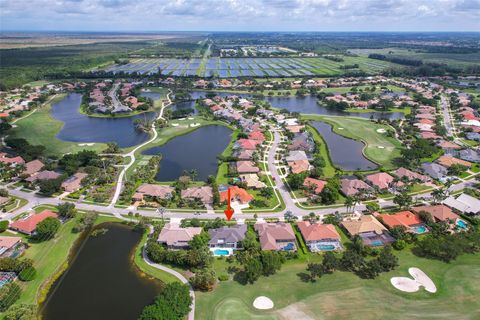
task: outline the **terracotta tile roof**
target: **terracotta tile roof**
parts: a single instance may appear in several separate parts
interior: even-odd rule
[[[354,236],[360,233],[369,232],[374,232],[380,234],[387,230],[374,216],[370,215],[362,215],[358,221],[345,221],[341,222],[342,226],[347,230],[350,235]]]
[[[423,182],[426,182],[431,180],[429,177],[425,176],[402,167],[394,171],[393,174],[400,178],[406,177],[410,180],[419,180]]]
[[[444,205],[435,205],[433,206],[421,206],[412,208],[412,211],[418,214],[419,212],[424,211],[430,213],[433,218],[438,221],[440,221],[455,220],[459,218],[459,216],[453,212],[450,208]]]
[[[179,224],[171,223],[167,223],[162,229],[158,237],[157,241],[161,243],[165,243],[169,246],[178,247],[188,247],[188,242],[192,240],[195,235],[199,235],[203,229],[200,227],[193,227],[181,228]]]
[[[341,192],[347,196],[351,196],[355,195],[363,190],[367,191],[372,190],[372,187],[365,182],[361,180],[357,179],[342,179],[341,182]]]
[[[307,171],[310,169],[310,164],[308,160],[299,160],[297,161],[289,161],[288,164],[289,165],[292,172],[293,173],[299,173]]]
[[[62,175],[58,173],[53,171],[43,170],[45,171],[41,171],[36,174],[33,175],[26,179],[26,181],[30,182],[34,182],[38,180],[51,180],[59,178]]]
[[[181,197],[184,198],[195,198],[199,199],[205,204],[211,204],[213,200],[213,192],[211,187],[207,186],[202,186],[204,187],[192,187],[181,191]]]
[[[381,217],[383,221],[388,227],[393,228],[393,227],[401,225],[406,227],[407,228],[413,225],[421,224],[423,222],[422,221],[418,216],[413,213],[409,211],[401,211],[403,212],[398,212],[394,214],[382,214],[378,216]]]
[[[314,193],[318,194],[322,192],[323,189],[327,183],[326,181],[321,180],[308,177],[304,179],[303,186],[308,188],[313,185],[315,187],[314,192]]]
[[[135,193],[133,197],[134,200],[142,200],[145,195],[147,196],[156,197],[163,199],[167,198],[168,197],[174,192],[175,188],[170,186],[151,184],[141,184],[143,185],[139,186]]]
[[[48,210],[45,210],[40,213],[31,215],[25,219],[18,220],[14,222],[10,225],[10,228],[26,234],[30,234],[34,232],[38,223],[39,223],[49,217],[57,218],[57,214],[53,212]]]
[[[231,201],[233,201],[237,200],[244,204],[254,200],[254,197],[251,195],[244,189],[237,186],[233,186],[229,187],[230,191]],[[219,193],[220,195],[220,202],[222,202],[227,201],[228,197],[228,192],[227,190]]]
[[[297,223],[297,224],[303,237],[306,241],[318,241],[324,239],[335,239],[340,240],[340,236],[336,230],[334,225],[330,224],[324,224],[316,223],[312,224],[308,221],[301,221]]]
[[[0,236],[0,254],[10,249],[16,245],[18,243],[22,241],[22,238],[20,237],[8,236]]]
[[[77,190],[81,187],[81,183],[84,178],[88,176],[88,174],[84,173],[75,173],[75,174],[63,182],[61,186],[64,190],[68,192],[72,192]]]
[[[448,168],[449,167],[455,164],[458,164],[467,167],[471,167],[472,164],[470,162],[463,160],[450,156],[441,156],[441,157],[437,159],[437,162],[442,165]]]
[[[393,182],[394,178],[390,175],[384,172],[381,172],[377,173],[366,176],[366,180],[368,180],[372,185],[376,186],[380,189],[388,189],[391,183]]]
[[[23,158],[19,156],[15,157],[7,157],[7,154],[5,153],[1,153],[0,151],[0,161],[1,163],[10,164],[24,164],[25,162]]]
[[[40,171],[44,166],[44,164],[39,160],[34,160],[25,164],[25,169],[23,172],[23,174],[31,175]]]
[[[262,250],[280,250],[279,242],[284,244],[287,242],[295,243],[295,234],[290,224],[282,222],[276,223],[259,223],[255,224],[254,229],[258,232],[261,246]]]
[[[263,142],[265,139],[264,134],[262,132],[258,131],[252,131],[248,136],[249,139],[256,140]]]
[[[237,161],[236,163],[236,167],[237,171],[239,174],[244,173],[256,173],[260,171],[261,170],[257,167],[256,166],[254,162],[250,161]]]

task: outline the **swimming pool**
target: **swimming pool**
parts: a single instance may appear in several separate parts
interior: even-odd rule
[[[330,251],[335,250],[336,247],[334,245],[318,244],[315,246],[318,250],[325,251]]]
[[[290,243],[286,244],[283,248],[284,251],[291,251],[295,249],[295,247],[294,243]]]
[[[213,252],[215,256],[229,256],[230,254],[229,250],[219,249],[215,249]]]
[[[418,234],[422,234],[427,232],[429,230],[423,225],[415,225],[417,226],[412,226],[411,228],[414,233]]]
[[[465,221],[458,219],[456,223],[457,227],[461,229],[467,229],[467,223]]]
[[[382,246],[384,245],[383,241],[379,240],[374,240],[370,242],[370,245],[373,246]]]

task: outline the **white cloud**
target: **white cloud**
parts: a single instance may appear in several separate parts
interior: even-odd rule
[[[309,30],[318,31],[329,30],[380,31],[385,30],[430,31],[435,30],[480,31],[480,0],[250,0],[55,0],[0,0],[0,29],[5,30],[39,29],[92,30],[255,30],[263,31],[278,30]]]

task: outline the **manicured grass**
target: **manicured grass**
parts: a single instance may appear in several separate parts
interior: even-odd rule
[[[312,135],[316,145],[318,146],[319,152],[325,161],[325,167],[321,169],[323,169],[323,175],[326,177],[331,177],[335,175],[336,170],[331,160],[327,146],[321,135],[312,127],[307,125],[307,129]]]
[[[148,238],[148,234],[149,233],[145,232],[140,243],[136,246],[134,257],[134,261],[137,267],[143,272],[148,275],[160,280],[165,283],[169,283],[179,281],[179,279],[168,273],[160,270],[149,265],[144,261],[142,253],[144,244],[145,244]]]
[[[96,143],[91,146],[80,146],[79,143],[63,141],[56,138],[56,136],[63,126],[62,122],[54,119],[50,113],[52,103],[57,102],[64,98],[65,95],[60,95],[27,117],[16,122],[17,127],[11,130],[11,136],[18,138],[23,138],[33,145],[42,145],[46,147],[46,153],[49,155],[55,155],[59,156],[68,153],[75,153],[84,150],[89,150],[100,151],[106,149],[106,144],[100,143]]]
[[[381,133],[377,131],[381,129],[386,130],[393,130],[392,128],[386,125],[375,123],[369,120],[349,117],[323,116],[319,115],[308,115],[306,116],[302,116],[302,119],[323,121],[333,126],[333,131],[338,134],[351,139],[363,141],[366,145],[363,151],[365,156],[369,159],[381,165],[386,169],[394,168],[393,160],[400,156],[400,151],[402,147],[401,142],[392,137],[388,137],[386,133]],[[337,129],[339,128],[344,128],[341,130]]]
[[[480,301],[478,297],[480,289],[476,284],[480,281],[480,255],[465,255],[450,264],[416,257],[407,250],[395,253],[399,258],[400,266],[395,270],[381,275],[375,280],[363,280],[350,273],[339,272],[324,276],[314,283],[301,282],[297,274],[305,271],[307,263],[287,262],[276,275],[261,278],[253,285],[241,285],[234,281],[221,282],[216,290],[210,293],[197,292],[196,317],[200,319],[249,319],[256,316],[260,319],[310,319],[317,319],[320,314],[322,319],[403,319],[407,318],[437,319],[441,314],[446,319],[473,319],[480,316]],[[438,293],[430,294],[423,290],[416,293],[401,293],[390,284],[390,278],[394,276],[408,276],[408,267],[418,267],[431,277],[438,289]],[[262,294],[272,299],[275,305],[274,309],[270,311],[255,310],[252,305],[254,299]],[[320,261],[320,255],[309,254],[310,260]]]
[[[364,113],[373,112],[377,112],[380,110],[372,109],[362,109],[352,108],[348,108],[344,110],[347,112],[353,112]],[[402,112],[406,115],[407,115],[411,114],[411,108],[407,107],[409,108],[392,108],[385,112]]]
[[[29,243],[25,240],[30,246],[22,257],[34,260],[34,265],[37,270],[36,278],[32,281],[21,284],[23,291],[20,298],[17,303],[36,304],[43,301],[46,297],[48,287],[47,283],[63,270],[67,268],[68,264],[67,260],[71,249],[80,234],[72,232],[72,227],[77,223],[73,219],[62,225],[54,239],[37,243]]]

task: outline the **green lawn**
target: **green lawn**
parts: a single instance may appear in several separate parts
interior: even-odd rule
[[[325,161],[325,166],[323,169],[323,173],[325,177],[330,177],[334,176],[335,172],[335,168],[331,160],[327,145],[326,144],[322,137],[313,127],[307,125],[307,129],[312,135],[316,145],[318,146],[319,152]]]
[[[164,283],[169,283],[179,281],[177,278],[170,274],[153,267],[149,265],[144,261],[142,253],[143,247],[148,238],[148,234],[149,233],[145,232],[140,242],[137,246],[135,250],[134,261],[137,267],[144,273],[160,280]]]
[[[85,149],[99,151],[106,149],[106,144],[100,143],[96,143],[91,146],[80,146],[79,143],[63,141],[56,138],[56,136],[63,126],[62,122],[54,119],[50,114],[51,104],[59,101],[64,98],[65,95],[60,95],[27,117],[16,122],[17,127],[11,130],[11,136],[26,139],[31,145],[42,145],[46,147],[46,153],[49,155],[57,155],[59,156],[68,153],[74,153]]]
[[[314,283],[301,282],[297,274],[305,271],[306,263],[290,262],[284,265],[278,274],[268,277],[263,277],[253,285],[241,285],[233,281],[221,282],[214,292],[209,293],[197,292],[196,317],[200,319],[366,319],[403,319],[407,318],[438,319],[474,319],[480,316],[480,301],[478,297],[480,289],[476,284],[480,282],[480,255],[465,255],[450,264],[416,257],[406,250],[395,254],[399,257],[400,265],[395,271],[383,274],[374,280],[363,280],[350,273],[339,272],[325,276]],[[413,266],[419,267],[431,277],[438,289],[438,293],[430,294],[425,291],[407,294],[396,290],[389,281],[392,276],[408,276],[407,269]],[[259,295],[264,295],[272,299],[275,305],[272,311],[257,311],[252,306],[253,300]],[[310,255],[310,259],[319,260],[318,255]]]
[[[32,282],[22,283],[23,292],[17,303],[37,304],[43,301],[46,297],[51,280],[60,272],[68,267],[67,259],[71,248],[80,235],[71,231],[76,222],[71,220],[62,225],[58,233],[54,239],[38,243],[29,243],[29,247],[22,257],[34,260],[34,265],[37,270],[37,276]]]
[[[394,168],[393,160],[400,156],[400,151],[402,147],[401,142],[394,138],[388,136],[384,133],[379,132],[376,130],[393,130],[392,128],[386,125],[374,123],[369,120],[357,118],[315,115],[302,116],[302,119],[323,121],[333,126],[333,131],[342,136],[356,140],[363,141],[366,145],[363,151],[365,156],[369,159],[381,165],[386,169],[390,169]]]

